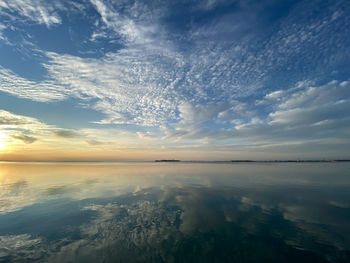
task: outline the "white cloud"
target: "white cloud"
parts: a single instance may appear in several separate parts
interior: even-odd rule
[[[350,100],[345,100],[339,103],[333,103],[320,106],[309,107],[301,108],[295,108],[287,110],[282,110],[271,113],[270,114],[271,121],[268,123],[272,125],[278,124],[295,125],[299,125],[303,124],[308,125],[319,124],[330,119],[344,119],[344,117],[348,117],[346,113],[350,110]]]
[[[270,93],[265,96],[266,99],[279,99],[283,96],[285,92],[282,90],[277,90],[279,91],[275,91]]]
[[[289,94],[284,97],[282,103],[279,104],[279,108],[284,109],[289,109],[298,107],[309,106],[318,106],[329,103],[334,103],[340,101],[344,98],[350,97],[350,84],[347,80],[340,83],[334,80],[330,82],[325,85],[317,87],[311,86],[306,86],[296,91],[293,88],[287,91]]]
[[[215,143],[223,139],[225,140],[234,136],[234,131],[232,123],[241,123],[240,118],[244,119],[254,117],[254,110],[246,103],[235,100],[228,102],[222,102],[203,104],[192,104],[188,102],[182,102],[178,107],[180,121],[172,124],[169,128],[165,129],[165,135],[164,139],[169,139],[173,138],[179,141],[184,139],[188,140],[199,139],[208,142],[208,137],[212,139],[211,141]],[[225,126],[225,128],[220,128],[221,124]]]
[[[328,153],[333,149],[338,149],[338,157],[346,152],[344,147],[339,147],[340,144],[349,145],[350,128],[349,130],[350,119],[348,115],[350,107],[349,81],[341,82],[333,81],[321,86],[299,85],[283,92],[283,97],[278,93],[268,93],[265,97],[262,104],[238,104],[242,110],[236,112],[231,110],[226,119],[230,120],[231,126],[225,126],[219,129],[203,125],[204,122],[220,124],[228,122],[220,119],[222,109],[217,108],[211,109],[212,105],[200,105],[182,104],[179,110],[182,120],[171,128],[165,130],[167,140],[175,139],[179,146],[182,142],[189,147],[188,143],[192,140],[201,140],[208,137],[214,139],[205,144],[197,146],[202,149],[221,150],[226,151],[239,150],[243,152],[260,151],[272,152],[277,151],[281,152],[285,151],[290,153],[294,151],[312,152],[314,156],[319,156],[323,149],[328,149]],[[264,116],[261,112],[266,112]]]
[[[207,121],[215,120],[221,112],[222,112],[226,111],[229,107],[229,105],[222,103],[202,105],[198,104],[199,105],[193,105],[187,102],[183,102],[178,106],[179,112],[179,116],[181,119],[181,124],[186,125],[193,125]]]
[[[334,139],[336,138],[346,144],[350,142],[347,139],[350,133],[349,124],[350,120],[348,113],[350,110],[350,101],[349,82],[343,82],[333,81],[321,86],[298,86],[284,91],[284,96],[273,98],[266,96],[269,102],[269,106],[263,106],[270,110],[265,119],[260,119],[258,123],[253,120],[235,126],[238,131],[235,136],[242,138],[250,138],[267,144],[272,143],[284,142],[288,144],[295,142],[302,142],[307,147],[313,148],[308,143],[332,144],[335,143]]]

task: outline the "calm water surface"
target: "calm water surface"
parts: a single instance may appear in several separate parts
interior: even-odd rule
[[[257,163],[251,164],[173,163],[77,164],[60,164],[0,163],[0,262],[350,262],[350,163]]]

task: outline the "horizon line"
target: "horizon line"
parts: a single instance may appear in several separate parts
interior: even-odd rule
[[[313,162],[350,162],[350,159],[285,159],[277,160],[279,159],[261,160],[247,159],[239,160],[241,159],[233,160],[178,160],[174,159],[164,160],[159,160],[154,160],[113,160],[114,161],[108,160],[33,160],[29,161],[21,160],[0,160],[0,163],[253,163],[251,162],[260,163],[286,163]]]

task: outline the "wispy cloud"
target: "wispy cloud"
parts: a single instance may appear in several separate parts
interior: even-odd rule
[[[0,40],[5,40],[5,35],[4,37],[2,30],[3,32],[6,28],[6,26],[2,24],[0,24]]]
[[[14,0],[13,0],[0,0],[0,14],[9,16],[13,19],[21,19],[21,17],[39,24],[43,24],[49,27],[55,24],[61,24],[61,17],[57,13],[57,9],[63,6],[58,3],[60,2],[53,3],[39,0],[39,1]],[[16,18],[17,14],[19,16]]]
[[[163,10],[161,10],[161,5],[153,5],[150,3],[138,1],[132,2],[123,1],[116,3],[98,0],[89,0],[100,16],[101,20],[105,27],[124,40],[126,45],[146,45],[150,44],[158,46],[162,44],[162,32],[163,30],[161,26],[157,21]],[[112,36],[101,33],[101,28],[99,28],[99,33],[93,33],[101,37],[105,36],[115,38],[115,36]]]
[[[285,95],[282,100],[277,103],[276,107],[276,111],[269,114],[270,120],[269,124],[278,124],[301,125],[306,124],[313,125],[313,124],[328,120],[335,120],[340,121],[348,118],[348,114],[346,113],[349,109],[350,95],[349,89],[350,85],[350,81],[345,81],[340,83],[337,81],[333,81],[325,85],[317,87],[313,86],[307,86],[299,90],[293,91],[287,90]]]
[[[30,99],[35,101],[46,102],[54,100],[64,100],[67,96],[67,92],[65,87],[59,86],[51,80],[39,82],[31,81],[19,76],[13,72],[7,69],[0,67],[0,90],[19,97],[22,98]]]

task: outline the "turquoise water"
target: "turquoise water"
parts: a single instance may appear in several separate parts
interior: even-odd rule
[[[75,164],[63,163],[0,163],[0,262],[350,262],[350,163],[168,163],[119,163],[114,164],[82,163]]]

